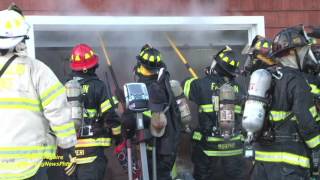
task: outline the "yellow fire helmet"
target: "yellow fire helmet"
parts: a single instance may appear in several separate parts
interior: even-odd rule
[[[13,10],[3,10],[1,11],[0,12],[0,49],[9,49],[16,46],[20,42],[27,37],[27,34],[30,28],[29,24],[25,21],[25,19],[22,15],[17,12]]]

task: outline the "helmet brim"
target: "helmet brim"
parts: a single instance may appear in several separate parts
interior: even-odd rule
[[[0,38],[0,49],[9,49],[14,47],[24,39],[24,37],[17,37],[15,38]]]

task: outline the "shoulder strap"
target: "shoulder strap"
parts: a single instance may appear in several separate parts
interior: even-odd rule
[[[0,71],[0,77],[1,77],[8,67],[17,56],[18,55],[13,55],[4,65]]]
[[[99,80],[98,77],[85,77],[87,78],[83,78],[78,81],[81,85],[82,85],[90,81],[95,80]]]

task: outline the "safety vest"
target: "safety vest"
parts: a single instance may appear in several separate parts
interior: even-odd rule
[[[25,179],[34,175],[41,165],[43,159],[55,158],[56,147],[56,143],[62,148],[67,148],[75,145],[76,141],[74,123],[70,121],[70,110],[67,104],[64,86],[59,81],[52,71],[44,64],[37,60],[26,57],[17,57],[8,68],[0,79],[0,114],[1,118],[0,135],[0,172],[0,179],[10,180],[13,179]],[[4,63],[13,55],[0,56],[0,69]]]

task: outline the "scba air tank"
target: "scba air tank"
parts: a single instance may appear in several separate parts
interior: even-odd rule
[[[272,77],[271,73],[264,69],[260,69],[255,71],[254,71],[251,76],[248,91],[248,98],[245,104],[242,123],[243,128],[247,131],[249,137],[252,138],[253,134],[259,131],[263,127],[265,116],[266,110],[267,96],[267,92],[270,88],[272,79]]]

